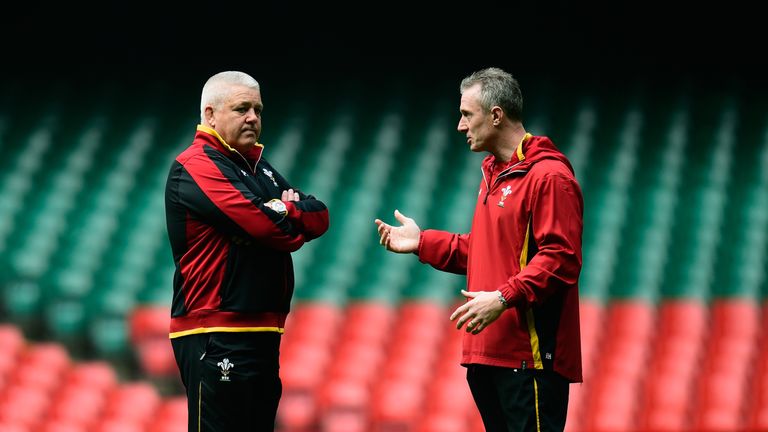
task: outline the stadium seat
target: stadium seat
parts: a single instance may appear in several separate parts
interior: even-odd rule
[[[60,420],[46,420],[41,427],[40,432],[81,432],[84,430],[82,426],[78,424],[65,423]],[[5,430],[0,426],[0,430]]]
[[[370,417],[369,407],[370,403],[370,392],[367,386],[357,381],[350,381],[335,380],[324,383],[318,394],[318,421],[322,431],[348,430],[352,432],[360,432],[369,431]]]
[[[315,388],[322,378],[331,359],[330,347],[315,344],[297,345],[281,351],[281,367],[280,374],[286,389],[291,389],[293,388],[306,390]]]
[[[292,389],[284,391],[281,397],[276,418],[276,422],[279,426],[279,430],[286,432],[311,430],[317,427],[317,421],[318,417],[317,408],[317,403],[313,392],[306,390]]]
[[[457,413],[450,411],[443,411],[429,414],[418,422],[415,431],[418,432],[464,432],[468,430],[467,427],[468,420],[466,414],[462,413]]]
[[[747,383],[742,376],[734,375],[727,371],[708,371],[706,376],[700,377],[697,403],[695,407],[695,427],[700,430],[742,430],[746,424],[743,414],[745,408]]]
[[[98,423],[93,430],[96,432],[144,432],[144,425],[128,422],[123,419],[118,420],[106,419]]]
[[[690,411],[694,397],[694,385],[689,376],[682,375],[675,372],[662,372],[648,374],[641,402],[640,424],[642,428],[655,431],[672,431],[687,430],[690,426]]]
[[[327,375],[329,379],[351,379],[366,384],[372,383],[376,378],[385,359],[386,354],[383,347],[379,344],[367,343],[366,341],[349,339],[341,341],[338,347],[334,350],[335,358],[328,366]]]
[[[35,428],[44,415],[50,404],[50,395],[47,389],[42,389],[20,385],[13,385],[5,388],[0,399],[0,424],[4,423],[16,425],[28,428]]]
[[[119,385],[117,373],[110,363],[104,361],[95,360],[75,363],[68,371],[64,379],[65,385],[73,387],[88,387],[96,389],[102,392],[105,392]]]
[[[373,391],[370,409],[372,421],[377,427],[389,430],[401,430],[406,429],[418,419],[419,415],[423,412],[425,392],[424,387],[419,385],[413,385],[406,379],[401,380],[385,380],[378,383]]]
[[[185,432],[188,430],[187,426],[188,412],[186,396],[172,396],[164,398],[160,405],[156,410],[147,432]]]
[[[129,335],[132,344],[137,345],[148,338],[154,338],[161,337],[168,338],[170,323],[170,306],[164,306],[147,304],[138,306],[132,309],[129,318]]]
[[[166,377],[175,376],[178,371],[170,341],[168,337],[170,325],[170,313],[169,306],[151,305],[142,305],[133,309],[128,316],[128,336],[140,367],[149,377]]]
[[[159,407],[162,401],[158,391],[152,384],[145,382],[132,382],[130,383],[125,383],[108,393],[104,409],[103,420],[114,420],[116,424],[121,422],[142,425],[147,424],[153,418],[154,414]]]
[[[760,328],[760,311],[759,306],[756,301],[749,299],[719,299],[714,301],[711,307],[711,311],[712,329],[710,335],[716,338],[721,336],[745,338],[751,340],[757,336]]]
[[[51,405],[48,410],[48,416],[49,422],[64,423],[86,429],[92,427],[99,419],[106,402],[106,394],[105,390],[97,387],[70,385],[64,386],[54,393],[54,397]]]
[[[631,429],[635,423],[637,412],[637,402],[636,387],[632,380],[620,373],[607,374],[601,375],[599,381],[595,383],[589,404],[585,411],[586,417],[583,423],[584,430],[596,431],[615,431]]]

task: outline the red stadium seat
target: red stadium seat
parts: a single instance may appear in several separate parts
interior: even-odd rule
[[[81,387],[90,387],[105,392],[117,386],[119,381],[117,375],[111,364],[105,361],[91,361],[74,364],[65,374],[64,381],[64,386]]]
[[[0,400],[0,423],[22,425],[26,427],[33,427],[42,419],[50,404],[51,395],[45,390],[33,387],[19,386],[15,385],[5,389]]]
[[[177,374],[177,369],[171,344],[168,337],[170,322],[170,311],[168,306],[154,305],[144,305],[135,308],[131,313],[129,320],[129,337],[141,369],[151,377],[167,377]]]
[[[96,387],[82,386],[73,386],[63,386],[56,394],[48,411],[48,417],[57,422],[63,422],[69,424],[79,425],[85,429],[96,422],[100,416],[106,401],[106,395],[104,390]]]
[[[136,348],[141,369],[147,374],[152,377],[162,377],[175,376],[178,372],[178,370],[171,342],[167,336],[159,338],[149,338],[140,342]]]
[[[694,398],[692,381],[689,376],[685,376],[673,371],[649,374],[643,397],[642,412],[640,421],[643,429],[659,431],[688,430],[690,408]]]
[[[22,361],[31,367],[40,365],[50,369],[59,371],[63,371],[69,367],[71,363],[70,357],[66,349],[63,345],[53,342],[46,342],[42,343],[37,343],[29,345],[22,355]]]
[[[145,427],[141,424],[131,422],[124,419],[111,419],[107,418],[100,422],[93,430],[95,432],[145,432]]]
[[[749,299],[720,299],[712,303],[712,329],[710,333],[710,337],[718,337],[722,336],[729,337],[735,336],[749,338],[753,338],[757,336],[760,328],[760,312],[758,304],[754,301]]]
[[[121,385],[108,393],[103,418],[142,424],[149,422],[152,418],[156,409],[160,406],[161,398],[157,390],[153,385],[146,382],[134,382]]]
[[[751,380],[746,391],[748,392],[748,412],[747,417],[749,422],[748,427],[752,430],[768,430],[768,354],[768,348],[765,346],[768,345],[768,302],[763,308],[761,333],[756,354],[756,366]]]
[[[683,336],[687,338],[701,338],[708,329],[708,321],[709,309],[703,302],[693,299],[677,299],[675,300],[666,300],[659,307],[659,332],[665,336]]]
[[[405,379],[400,381],[380,381],[373,391],[371,408],[371,414],[374,424],[388,428],[407,427],[417,420],[419,415],[423,412],[425,391],[423,386],[415,385]]]
[[[741,376],[735,375],[726,369],[719,371],[709,371],[706,375],[699,378],[698,400],[694,410],[696,414],[696,428],[703,430],[742,430],[746,422],[743,417],[745,402],[747,383]]]
[[[360,302],[347,305],[347,311],[340,337],[347,339],[366,340],[372,343],[382,343],[388,339],[391,327],[396,317],[396,312],[393,307],[385,303],[373,302]]]
[[[78,424],[70,424],[58,419],[46,419],[45,423],[40,427],[40,432],[81,432],[85,430],[82,425]],[[5,431],[1,425],[0,426],[0,431]]]
[[[369,432],[372,430],[367,417],[364,411],[337,409],[326,413],[320,420],[320,430],[326,432]]]
[[[288,316],[285,327],[285,333],[283,342],[291,343],[293,341],[312,341],[326,345],[330,344],[336,337],[337,328],[342,320],[342,313],[340,308],[334,304],[315,302],[313,303],[302,303],[296,306]]]
[[[349,380],[336,380],[325,383],[319,394],[319,404],[322,410],[326,410],[334,408],[341,408],[349,410],[353,410],[358,409],[363,410],[367,409],[370,399],[370,392],[368,387],[360,382]]]
[[[19,424],[2,420],[0,418],[0,431],[7,432],[30,432],[30,430],[27,426],[23,424]]]
[[[592,370],[590,367],[593,363],[592,359],[597,348],[601,334],[602,336],[603,306],[593,301],[584,300],[580,304],[580,325],[582,344],[582,352],[583,374],[586,378],[592,374]]]
[[[764,431],[768,430],[768,404],[763,403],[755,406],[749,420],[749,430],[760,431]]]
[[[445,411],[441,412],[435,412],[427,414],[424,418],[420,419],[416,428],[416,432],[463,432],[467,431],[468,425],[468,421],[466,413],[459,413],[451,411]]]
[[[164,399],[153,416],[148,432],[187,432],[187,422],[188,416],[186,396],[173,396]]]
[[[320,390],[318,398],[318,405],[319,409],[318,418],[322,431],[334,431],[365,432],[370,431],[369,424],[369,415],[370,393],[368,387],[357,381],[347,381],[338,380],[327,382]]]
[[[276,422],[280,425],[279,429],[286,432],[291,431],[306,431],[316,427],[318,414],[317,403],[313,392],[305,390],[292,390],[283,392],[278,409]]]
[[[606,319],[604,323],[609,334],[621,335],[635,339],[648,339],[655,328],[655,306],[641,300],[622,300],[611,303],[608,307]]]
[[[129,336],[132,344],[136,345],[147,338],[163,337],[167,338],[170,330],[170,307],[161,305],[143,305],[135,307],[131,312],[129,319]]]
[[[586,430],[595,431],[610,431],[629,430],[636,424],[637,400],[637,391],[631,380],[619,374],[611,375],[600,375],[599,381],[595,385],[584,425]]]
[[[330,348],[315,344],[307,344],[305,345],[294,345],[293,349],[286,351],[281,351],[281,362],[280,375],[283,382],[284,389],[289,390],[297,389],[300,390],[313,390],[322,381],[327,366],[330,361]]]
[[[379,344],[375,344],[362,340],[342,340],[340,346],[334,351],[335,357],[334,361],[330,363],[327,375],[329,379],[352,380],[365,384],[370,384],[378,374],[385,359],[384,347]]]
[[[26,342],[24,336],[19,328],[11,324],[0,324],[0,344],[3,348],[3,356],[14,357],[19,354],[26,345]]]
[[[459,416],[466,417],[469,411],[475,409],[474,401],[470,390],[465,378],[459,375],[443,375],[437,370],[435,375],[436,379],[431,380],[426,390],[424,411],[427,413],[435,413],[437,414],[449,412],[454,413]]]

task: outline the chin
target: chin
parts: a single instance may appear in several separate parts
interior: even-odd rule
[[[251,140],[247,140],[249,141],[242,142],[242,141],[233,146],[236,150],[241,153],[245,153],[249,151],[255,146],[256,142]]]

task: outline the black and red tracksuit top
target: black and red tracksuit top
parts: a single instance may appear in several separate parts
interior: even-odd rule
[[[467,275],[468,291],[500,291],[510,306],[494,323],[476,335],[466,332],[463,337],[462,364],[480,364],[505,367],[554,370],[572,382],[582,382],[578,281],[582,265],[583,201],[581,189],[575,178],[571,164],[547,137],[526,135],[509,162],[497,164],[493,155],[486,156],[482,164],[483,179],[480,184],[471,231],[467,235],[435,230],[423,230],[417,254],[421,261],[441,270]]]
[[[293,268],[291,252],[298,250],[304,243],[320,236],[329,228],[329,216],[326,204],[300,191],[300,201],[285,202],[286,212],[274,211],[264,203],[280,199],[282,191],[293,188],[261,155],[264,147],[258,143],[248,154],[241,154],[229,146],[213,129],[199,124],[193,143],[174,160],[168,176],[165,193],[167,228],[175,265],[170,331],[171,338],[199,333],[216,332],[268,331],[282,333],[294,289]]]

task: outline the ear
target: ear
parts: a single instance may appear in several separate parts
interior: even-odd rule
[[[208,126],[213,127],[215,127],[215,121],[213,113],[213,107],[209,105],[207,105],[204,110],[206,122],[207,122]]]
[[[504,117],[504,113],[500,106],[494,106],[491,110],[492,121],[494,126],[499,126],[501,123]]]

